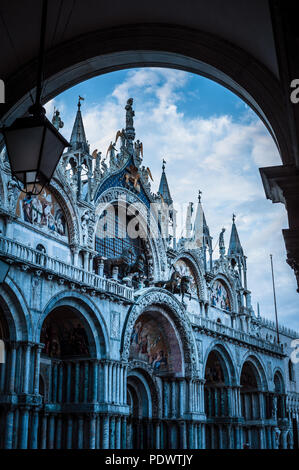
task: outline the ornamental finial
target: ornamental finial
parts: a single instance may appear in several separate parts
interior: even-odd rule
[[[164,173],[166,162],[166,161],[164,158],[162,161],[162,169]]]
[[[86,98],[84,98],[79,95],[78,100],[78,108],[82,107],[81,106],[81,101],[82,101]]]
[[[235,223],[236,216],[233,212],[232,219],[233,223]]]
[[[198,192],[198,202],[200,203],[201,202],[201,198],[202,192],[200,189]]]

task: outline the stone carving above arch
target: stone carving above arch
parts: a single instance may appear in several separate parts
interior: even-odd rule
[[[183,307],[179,301],[171,294],[162,289],[154,288],[150,288],[141,290],[141,295],[131,309],[128,315],[123,334],[121,351],[122,359],[128,361],[130,349],[132,331],[137,319],[140,315],[156,305],[161,307],[170,313],[171,317],[174,322],[182,343],[185,367],[185,375],[189,376],[196,373],[196,348],[194,343],[192,327]]]

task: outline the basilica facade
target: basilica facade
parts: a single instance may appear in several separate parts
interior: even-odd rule
[[[280,326],[278,342],[276,326],[254,310],[247,282],[246,257],[240,241],[234,215],[227,250],[223,230],[219,234],[217,253],[212,247],[212,240],[199,193],[196,211],[190,202],[187,212],[184,237],[176,238],[176,214],[163,163],[159,192],[151,191],[151,172],[144,162],[142,142],[135,138],[133,100],[128,100],[125,109],[125,127],[117,132],[105,156],[96,150],[91,152],[86,138],[79,100],[68,152],[63,154],[50,185],[41,189],[38,195],[21,192],[11,176],[5,149],[1,152],[0,197],[0,259],[9,264],[9,272],[0,286],[0,337],[2,345],[0,371],[0,448],[13,449],[239,449],[245,447],[261,449],[298,448],[299,378],[298,368],[290,359],[295,332]],[[52,122],[58,129],[63,124],[56,110]]]

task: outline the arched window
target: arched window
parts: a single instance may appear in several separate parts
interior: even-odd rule
[[[130,263],[135,263],[137,260],[145,255],[145,249],[144,240],[139,236],[132,236],[128,227],[130,224],[131,232],[135,227],[136,233],[139,229],[137,219],[138,214],[132,215],[126,213],[126,208],[115,206],[111,204],[107,209],[103,211],[99,218],[99,222],[97,228],[95,240],[95,250],[102,256],[108,259],[119,258],[124,255],[128,258]],[[148,272],[147,262],[146,258],[142,258],[145,260],[144,275],[146,276]],[[109,262],[105,266],[105,271],[106,275],[112,275],[109,271]],[[136,217],[136,223],[134,228],[133,228],[135,221],[132,220]]]

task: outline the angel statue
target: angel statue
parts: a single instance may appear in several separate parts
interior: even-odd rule
[[[92,157],[96,160],[95,164],[95,168],[94,173],[95,177],[100,177],[101,175],[101,171],[100,167],[101,161],[101,152],[97,152],[99,151],[96,149],[92,152]]]
[[[133,122],[133,118],[135,115],[135,113],[133,109],[132,108],[133,102],[133,98],[129,98],[127,101],[127,105],[125,106],[126,114],[126,128],[132,128],[134,124]]]
[[[143,157],[143,146],[142,141],[141,143],[138,139],[135,143],[135,148],[136,156],[139,161],[142,161]],[[140,156],[141,154],[141,158]]]
[[[115,140],[115,146],[119,137],[120,139],[121,137],[121,149],[125,147],[125,132],[123,128],[121,131],[119,129],[117,132]]]
[[[150,170],[149,167],[145,168],[145,166],[142,166],[141,168],[141,172],[143,180],[146,186],[149,186],[150,184],[149,177],[153,182],[153,178]]]

